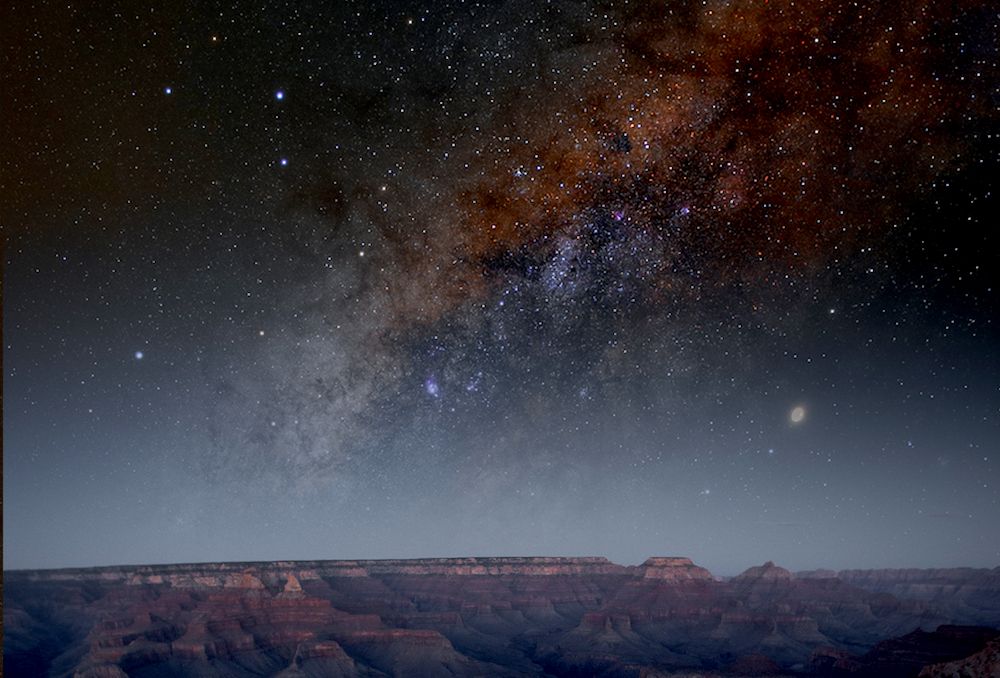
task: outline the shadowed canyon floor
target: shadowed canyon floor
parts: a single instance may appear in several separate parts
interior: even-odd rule
[[[1000,569],[810,571],[794,574],[769,562],[729,579],[719,578],[685,558],[651,558],[639,566],[621,566],[602,558],[465,558],[364,561],[314,561],[137,566],[5,572],[4,673],[9,676],[149,677],[170,676],[512,676],[811,675],[834,676],[997,676],[1000,615]]]

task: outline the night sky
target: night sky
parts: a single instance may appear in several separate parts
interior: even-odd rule
[[[5,568],[202,561],[472,555],[601,555],[629,564],[651,555],[684,555],[722,575],[771,559],[788,568],[1000,565],[1000,324],[997,178],[1000,174],[1000,15],[988,0],[569,2],[424,2],[157,3],[7,2],[0,11],[3,253],[3,556]]]

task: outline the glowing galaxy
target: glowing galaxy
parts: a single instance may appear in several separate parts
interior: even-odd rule
[[[772,558],[791,568],[996,563],[998,545],[984,538],[997,520],[998,362],[996,269],[997,16],[985,2],[727,2],[361,4],[308,10],[279,3],[258,11],[116,13],[42,5],[13,19],[4,79],[12,151],[5,167],[5,550],[13,566],[279,558],[598,553],[628,563],[665,551],[685,554],[723,574]]]

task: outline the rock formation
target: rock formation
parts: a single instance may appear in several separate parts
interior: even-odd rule
[[[963,659],[927,666],[920,671],[919,678],[1000,678],[1000,640],[995,640],[988,643],[984,649]]]
[[[996,579],[983,571],[959,571],[950,584],[947,573],[861,575],[836,573],[794,575],[770,562],[724,582],[686,558],[657,556],[637,566],[620,566],[602,558],[470,558],[232,563],[5,572],[4,645],[5,676],[39,675],[109,677],[219,673],[232,676],[497,675],[779,675],[790,672],[835,675],[877,670],[887,675],[916,675],[926,664],[940,665],[982,650],[992,631],[946,627],[931,633],[940,624],[1000,623]],[[989,655],[972,662],[985,666]]]

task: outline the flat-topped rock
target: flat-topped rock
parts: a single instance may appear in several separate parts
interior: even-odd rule
[[[693,581],[697,580],[710,581],[714,579],[713,575],[706,569],[696,565],[687,557],[650,557],[639,566],[643,577],[648,578],[676,581]]]
[[[84,581],[125,582],[135,585],[168,583],[175,586],[208,586],[219,585],[262,589],[261,579],[266,581],[270,575],[283,581],[292,573],[299,581],[315,580],[324,577],[356,577],[398,575],[494,576],[503,575],[539,576],[595,574],[629,575],[634,568],[613,563],[604,557],[471,557],[367,560],[287,561],[227,563],[205,563],[77,568],[10,571],[6,576],[37,581]]]

